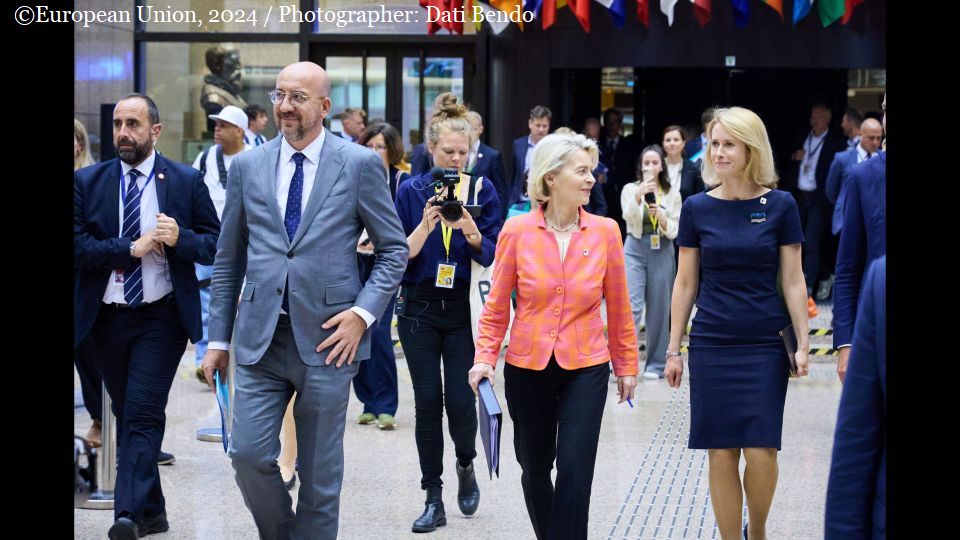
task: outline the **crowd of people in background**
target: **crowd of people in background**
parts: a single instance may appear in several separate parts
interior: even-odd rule
[[[154,149],[163,127],[155,103],[142,93],[121,97],[114,110],[114,159],[95,164],[85,127],[75,119],[75,362],[92,425],[85,438],[93,448],[102,445],[102,383],[113,399],[118,445],[117,497],[110,538],[132,538],[168,529],[156,466],[175,459],[160,450],[164,429],[163,407],[188,338],[196,344],[196,378],[205,385],[224,372],[233,339],[240,382],[230,445],[239,488],[262,536],[280,538],[310,530],[310,537],[335,538],[343,461],[342,440],[349,385],[364,406],[357,423],[392,432],[398,424],[398,379],[391,329],[394,320],[413,384],[415,436],[426,506],[411,530],[427,533],[447,524],[443,495],[443,412],[456,453],[457,505],[464,516],[478,512],[480,495],[474,471],[477,385],[482,378],[493,380],[504,337],[510,336],[503,374],[530,522],[537,537],[586,537],[590,489],[608,378],[615,375],[621,402],[633,397],[637,377],[678,387],[684,367],[679,350],[695,302],[698,308],[690,334],[691,448],[709,448],[712,503],[723,538],[739,538],[744,490],[750,518],[742,537],[763,539],[776,481],[787,379],[808,373],[807,319],[817,316],[816,301],[833,300],[834,339],[843,391],[828,498],[827,538],[884,525],[854,510],[867,498],[885,501],[883,419],[859,413],[885,394],[883,284],[885,280],[885,97],[881,115],[845,108],[837,130],[830,107],[817,102],[787,164],[777,171],[764,121],[746,108],[712,108],[702,113],[699,135],[671,123],[651,142],[623,132],[624,113],[613,107],[585,120],[580,134],[566,126],[551,130],[552,111],[541,104],[530,109],[526,134],[513,140],[510,157],[483,142],[483,118],[450,92],[437,95],[423,140],[406,155],[399,130],[355,107],[333,115],[342,132],[322,128],[330,113],[329,78],[317,65],[306,62],[285,67],[271,96],[278,137],[266,139],[269,112],[257,105],[223,107],[211,115],[214,142],[186,166],[167,159]],[[493,267],[492,291],[482,306],[470,305],[471,271],[476,267]],[[791,374],[779,332],[786,327],[797,336],[797,371]],[[275,192],[276,209],[260,206],[251,191]],[[300,504],[294,513],[288,496],[299,471]],[[313,181],[342,167],[347,181]],[[448,190],[460,205],[454,216],[443,203]],[[436,168],[459,175],[443,185]],[[305,427],[308,418],[322,418],[322,426]],[[741,482],[740,456],[749,464]],[[543,406],[544,392],[558,398]]]

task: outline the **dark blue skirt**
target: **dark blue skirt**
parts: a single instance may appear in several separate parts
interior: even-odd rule
[[[782,343],[750,345],[701,345],[692,343],[689,350],[691,421],[688,447],[694,449],[737,448],[775,448],[780,451],[785,398],[789,376],[788,360]]]

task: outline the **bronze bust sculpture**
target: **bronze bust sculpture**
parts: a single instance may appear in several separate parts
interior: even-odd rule
[[[239,51],[235,47],[216,45],[207,50],[205,56],[206,65],[212,74],[204,76],[204,84],[201,90],[200,103],[206,114],[217,114],[224,106],[233,105],[242,108],[247,106],[245,100],[239,95],[243,87],[241,79],[242,73]],[[212,121],[208,120],[208,130],[212,133]]]

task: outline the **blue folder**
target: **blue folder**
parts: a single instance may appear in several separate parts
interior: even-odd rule
[[[494,470],[499,478],[499,455],[502,421],[502,411],[488,378],[483,378],[478,385],[479,401],[479,428],[490,475],[491,481]]]
[[[222,439],[222,443],[225,453],[228,449],[228,439],[227,420],[229,416],[229,389],[227,384],[221,382],[219,375],[219,369],[214,374],[216,390],[215,392],[220,413]]]

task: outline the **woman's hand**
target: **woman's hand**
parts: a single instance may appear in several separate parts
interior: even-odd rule
[[[654,204],[648,204],[647,207],[647,211],[651,218],[659,220],[662,216],[661,210],[658,205]]]
[[[618,394],[620,397],[618,404],[621,404],[628,399],[632,400],[634,396],[634,392],[636,387],[636,377],[631,375],[629,376],[621,376],[617,378]]]
[[[684,368],[683,367],[683,363],[680,357],[674,356],[670,356],[667,360],[664,372],[664,376],[671,388],[679,388]]]
[[[427,202],[423,211],[423,215],[420,226],[423,227],[428,235],[433,231],[436,225],[441,219],[441,213],[440,215],[441,207],[439,206],[433,206],[431,203],[437,199],[436,195],[427,200]]]
[[[636,194],[636,200],[638,205],[644,203],[644,196],[648,193],[655,193],[657,189],[657,186],[655,178],[648,181],[642,181],[642,180],[638,182],[639,188]]]
[[[478,385],[485,376],[489,380],[491,385],[495,384],[494,375],[495,371],[493,366],[489,364],[480,362],[482,363],[477,363],[468,371],[468,382],[475,394],[478,394]]]
[[[809,361],[808,352],[804,351],[798,350],[795,355],[797,366],[797,373],[791,376],[797,378],[809,375]]]
[[[465,207],[461,206],[461,219],[454,222],[446,220],[441,213],[440,221],[449,228],[458,229],[462,229],[464,234],[471,234],[479,232],[479,228],[473,218]]]

